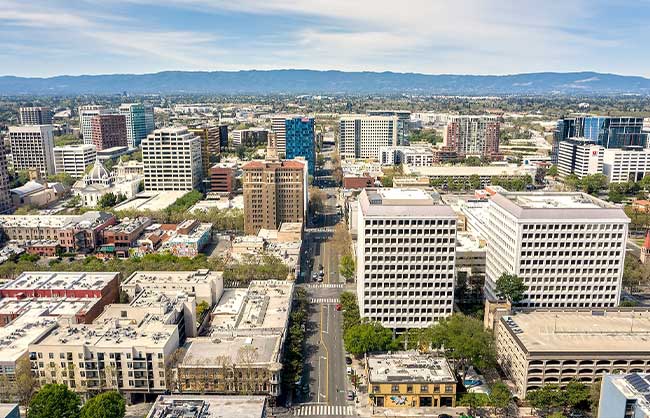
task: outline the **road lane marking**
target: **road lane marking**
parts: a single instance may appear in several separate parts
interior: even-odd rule
[[[311,298],[309,303],[316,304],[321,304],[325,305],[338,304],[339,302],[339,298]]]

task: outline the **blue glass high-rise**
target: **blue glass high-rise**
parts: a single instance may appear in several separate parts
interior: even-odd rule
[[[315,133],[314,118],[298,117],[285,119],[286,139],[286,159],[292,159],[298,157],[304,157],[308,163],[308,171],[310,175],[314,175],[315,169],[316,156],[315,147]]]

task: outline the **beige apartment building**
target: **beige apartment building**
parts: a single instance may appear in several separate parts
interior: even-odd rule
[[[253,161],[243,166],[244,216],[244,222],[245,234],[256,235],[260,229],[270,229],[277,230],[281,224],[287,222],[303,223],[306,206],[306,164],[295,160],[275,160]]]
[[[650,373],[650,347],[646,339],[650,331],[650,313],[649,309],[619,308],[600,309],[548,310],[525,311],[501,317],[495,328],[497,359],[506,374],[516,385],[515,395],[523,399],[528,391],[538,389],[547,384],[556,384],[563,386],[575,380],[588,384],[597,383],[604,375],[612,373]]]

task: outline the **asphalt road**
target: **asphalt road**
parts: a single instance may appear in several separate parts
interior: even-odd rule
[[[305,262],[305,282],[298,285],[305,287],[309,295],[311,308],[309,315],[303,383],[308,384],[308,390],[303,390],[294,398],[293,415],[306,416],[348,416],[354,413],[353,403],[346,400],[346,386],[347,382],[345,358],[342,335],[342,315],[336,308],[340,295],[345,289],[345,284],[339,273],[339,261],[331,245],[331,229],[339,220],[338,209],[336,209],[338,188],[322,188],[327,195],[324,203],[324,210],[314,223],[306,230],[306,239],[309,244],[307,251],[313,259],[313,270],[309,270],[309,264]],[[313,272],[318,273],[321,265],[324,275],[322,282],[314,281],[312,277]],[[331,168],[329,158],[326,157],[325,169]]]

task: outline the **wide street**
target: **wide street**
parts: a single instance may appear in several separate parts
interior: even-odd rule
[[[304,237],[308,245],[303,269],[306,273],[303,277],[303,283],[298,285],[307,290],[310,301],[310,308],[307,332],[305,367],[300,388],[294,399],[293,415],[322,416],[347,416],[354,415],[354,401],[346,401],[347,383],[345,357],[342,335],[342,314],[336,309],[340,295],[345,289],[344,279],[339,275],[339,259],[331,245],[332,229],[340,220],[337,205],[338,188],[322,187],[324,195],[323,209],[317,217],[310,220]],[[331,166],[329,152],[325,152],[326,159],[324,169],[320,173],[326,176],[317,176],[317,180],[326,180],[319,185],[327,185],[327,180]],[[313,273],[318,274],[322,268],[323,274],[322,281],[313,280]],[[308,266],[310,257],[313,261],[313,267]]]

